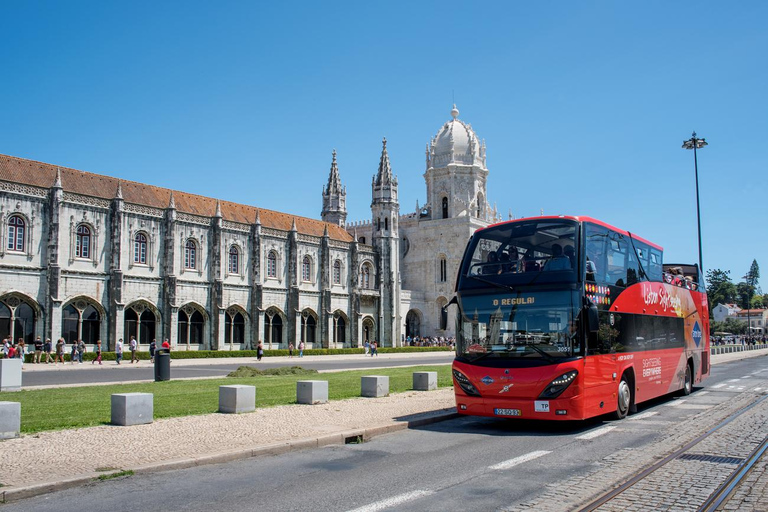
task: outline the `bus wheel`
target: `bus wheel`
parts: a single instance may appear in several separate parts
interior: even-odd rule
[[[631,400],[631,391],[626,376],[622,376],[621,380],[618,387],[617,398],[617,408],[614,414],[615,419],[619,420],[625,418],[629,411]]]
[[[681,394],[684,396],[690,395],[692,391],[692,372],[690,364],[686,364],[686,368],[684,380],[684,386],[682,390],[681,389]]]

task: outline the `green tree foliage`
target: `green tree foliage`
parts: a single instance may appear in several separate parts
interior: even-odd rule
[[[759,277],[760,277],[759,266],[756,260],[757,259],[753,259],[750,269],[745,277],[745,282],[749,285],[754,289],[757,290]],[[759,290],[758,293],[762,293]]]
[[[754,309],[762,309],[766,307],[765,296],[763,295],[758,295],[760,294],[753,296],[751,302],[751,308]]]
[[[730,271],[725,271],[718,269],[712,269],[707,271],[707,292],[710,311],[719,304],[735,303],[737,298],[737,289],[729,277]]]
[[[742,309],[746,309],[750,307],[751,300],[754,295],[754,287],[745,282],[741,282],[736,285],[737,299],[738,304]]]
[[[710,327],[711,333],[721,332],[725,332],[733,334],[745,334],[747,330],[747,323],[744,321],[731,318],[727,318],[722,322],[711,322]]]

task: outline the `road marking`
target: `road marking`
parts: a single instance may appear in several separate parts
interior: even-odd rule
[[[737,382],[740,380],[738,379],[731,379],[726,382]]]
[[[752,377],[749,375],[741,377],[741,379],[747,379]]]
[[[670,403],[664,405],[671,407],[679,406],[687,401],[686,399],[679,399],[681,400],[676,400]]]
[[[611,431],[617,427],[614,426],[606,426],[583,435],[575,437],[577,438],[575,439],[588,440],[598,437]]]
[[[383,500],[349,511],[350,512],[374,512],[383,510],[417,499],[434,494],[434,491],[426,490],[417,490]]]
[[[712,388],[710,389],[718,389],[723,387],[727,384],[723,383],[718,384],[710,387]]]
[[[741,391],[745,389],[745,386],[740,386],[736,388],[737,390]]]
[[[627,419],[632,420],[639,420],[654,416],[658,414],[658,412],[654,411],[648,411],[643,413],[631,416]]]
[[[695,396],[701,396],[705,395],[709,393],[710,392],[705,390],[703,391],[699,391],[695,393]]]
[[[760,387],[756,388],[755,387],[754,392],[760,392],[762,388],[758,388]]]
[[[552,453],[549,451],[536,451],[505,461],[488,467],[493,470],[505,470],[520,464],[540,457]]]

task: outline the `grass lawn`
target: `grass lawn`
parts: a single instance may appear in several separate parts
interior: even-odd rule
[[[115,393],[142,392],[154,393],[154,419],[213,413],[218,411],[218,389],[220,385],[244,384],[256,386],[256,407],[268,407],[296,403],[296,381],[301,380],[329,380],[329,400],[337,400],[360,396],[360,377],[366,375],[387,375],[390,379],[390,393],[396,393],[412,389],[412,373],[416,371],[438,371],[438,387],[452,386],[451,365],[435,365],[401,368],[351,371],[305,375],[285,375],[195,380],[175,380],[160,382],[34,390],[0,393],[0,401],[21,402],[21,432],[28,433],[109,424],[111,417],[111,395]]]

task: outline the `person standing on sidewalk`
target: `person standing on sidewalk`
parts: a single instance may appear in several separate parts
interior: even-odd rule
[[[116,361],[119,366],[123,357],[123,341],[121,337],[116,344],[115,348],[116,356]]]
[[[56,344],[56,354],[54,360],[54,364],[58,364],[59,360],[63,365],[64,363],[63,355],[65,348],[65,342],[63,338],[59,338]]]
[[[96,353],[96,357],[92,363],[93,365],[96,361],[100,366],[102,363],[102,349],[101,340],[97,340],[95,351]]]
[[[26,351],[26,345],[23,339],[24,338],[19,338],[18,341],[16,348],[16,357],[20,358],[21,359],[22,367],[22,371],[24,366]]]
[[[264,352],[263,345],[263,344],[260,340],[257,346],[257,360],[260,361],[261,361]]]
[[[77,356],[79,364],[82,364],[83,362],[84,353],[86,352],[86,346],[82,339],[80,339],[77,344]]]
[[[299,344],[299,353],[298,357],[301,358],[303,357],[304,343],[302,340]]]
[[[377,349],[377,342],[375,341],[374,340],[371,344],[371,357],[376,356],[378,356]]]
[[[52,348],[52,344],[51,339],[46,339],[44,344],[44,348],[45,358],[46,358],[45,363],[48,364],[53,361],[52,357],[51,356]]]
[[[289,357],[290,358],[294,357],[293,356],[294,346],[292,342],[290,342],[288,347]]]
[[[364,344],[364,355],[368,356],[370,348],[370,344],[369,341],[366,340]]]
[[[137,346],[138,344],[134,336],[131,336],[131,338],[129,342],[129,348],[131,352],[131,363],[138,362],[137,351]]]
[[[75,364],[77,361],[77,344],[78,346],[77,340],[73,340],[72,343],[72,347],[70,353],[70,360],[71,364]]]
[[[156,347],[156,339],[154,339],[150,342],[149,346],[150,360],[151,363],[154,363],[154,359]]]
[[[44,346],[44,344],[40,336],[37,336],[34,342],[34,360],[33,360],[35,364],[40,364]]]

